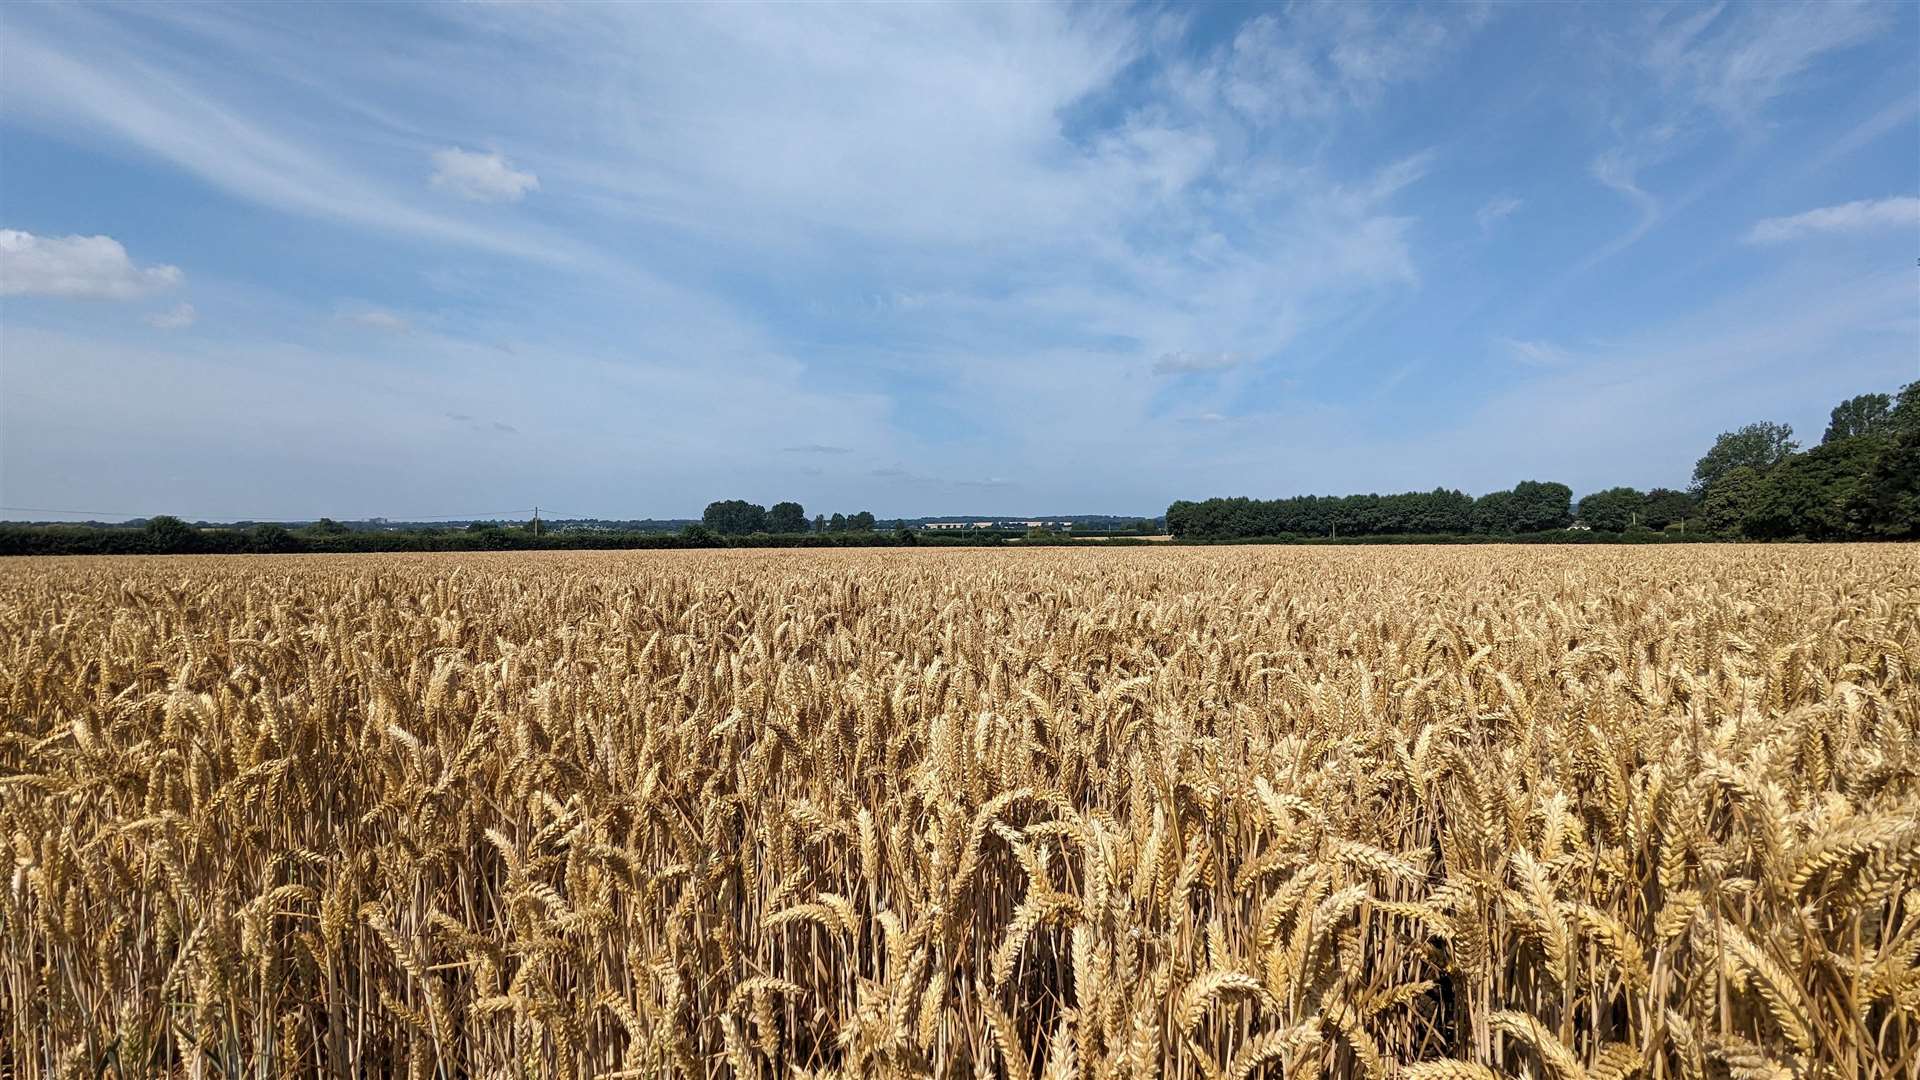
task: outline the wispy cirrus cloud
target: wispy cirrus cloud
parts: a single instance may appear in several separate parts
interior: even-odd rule
[[[1711,110],[1732,123],[1750,123],[1821,55],[1864,42],[1887,24],[1888,7],[1870,0],[1834,0],[1816,5],[1730,5],[1726,3],[1667,9],[1653,25],[1646,45],[1645,62],[1649,70],[1683,102]]]
[[[1210,352],[1181,351],[1164,353],[1156,359],[1152,366],[1153,374],[1166,375],[1200,373],[1223,371],[1237,366],[1244,362],[1244,358],[1236,354],[1227,352]]]
[[[1653,8],[1634,21],[1634,29],[1613,44],[1653,79],[1650,86],[1631,80],[1613,94],[1608,121],[1613,141],[1590,161],[1590,177],[1627,200],[1636,218],[1626,230],[1575,264],[1578,273],[1631,248],[1715,182],[1723,182],[1731,173],[1699,183],[1677,200],[1647,183],[1647,173],[1699,147],[1711,134],[1732,130],[1760,139],[1764,114],[1820,58],[1864,43],[1886,24],[1886,8],[1869,0],[1837,0],[1819,5],[1751,4]]]
[[[151,314],[145,317],[144,322],[155,329],[166,330],[181,330],[192,326],[198,320],[198,313],[191,303],[182,303],[168,310]]]
[[[341,104],[353,96],[326,92],[275,99],[298,103],[306,122],[296,126],[263,106],[264,96],[239,93],[215,72],[228,66],[202,63],[197,56],[159,47],[107,12],[73,8],[46,13],[45,19],[9,19],[6,64],[0,66],[0,108],[9,119],[68,136],[85,135],[170,164],[242,200],[291,212],[553,262],[567,258],[579,248],[556,239],[472,224],[419,205],[373,170],[354,160],[352,137],[337,134],[334,126],[349,123]],[[248,20],[203,21],[195,11],[152,12],[177,30],[201,31],[206,48],[226,51],[237,73],[267,62],[292,39],[251,32]],[[343,56],[355,41],[340,41]],[[282,58],[293,63],[297,49]],[[364,126],[363,114],[350,117]]]
[[[370,308],[341,313],[337,317],[340,322],[360,328],[394,334],[406,333],[412,328],[410,320],[400,314],[387,310],[376,308]]]
[[[1483,233],[1489,231],[1497,224],[1517,212],[1525,204],[1523,199],[1509,195],[1503,195],[1490,200],[1482,205],[1475,215],[1476,222]]]
[[[1553,368],[1568,367],[1577,359],[1576,354],[1566,348],[1547,341],[1504,338],[1498,342],[1514,360],[1532,367]]]
[[[1810,210],[1794,215],[1764,219],[1754,224],[1744,237],[1748,243],[1761,245],[1776,244],[1821,235],[1856,233],[1880,230],[1912,230],[1920,226],[1920,197],[1901,196],[1872,200],[1861,200]]]
[[[1189,493],[1512,483],[1515,455],[1534,446],[1487,425],[1428,454],[1420,437],[1517,386],[1540,408],[1546,386],[1593,387],[1631,363],[1635,329],[1678,308],[1701,308],[1751,275],[1834,254],[1779,239],[1725,258],[1760,216],[1916,188],[1910,152],[1913,10],[1896,6],[1584,7],[1549,22],[1491,6],[1298,2],[1260,10],[1102,5],[771,5],[97,6],[16,5],[0,70],[0,126],[48,166],[9,174],[9,204],[35,232],[113,233],[135,272],[180,263],[220,334],[151,334],[185,290],[92,324],[44,291],[7,304],[7,484],[80,490],[87,458],[46,432],[85,432],[87,444],[164,447],[94,485],[101,501],[185,475],[212,492],[225,461],[169,426],[184,403],[222,432],[298,431],[291,461],[259,465],[290,500],[429,487],[413,507],[516,483],[569,506],[659,517],[737,493],[894,513],[950,511],[964,488],[1017,479],[966,510],[1151,509]],[[250,222],[246,236],[133,226],[172,197]],[[1846,355],[1885,361],[1899,312],[1874,307]],[[85,411],[76,373],[112,387],[119,428]],[[1851,213],[1759,231],[1836,237]],[[1719,330],[1743,335],[1744,307]]]

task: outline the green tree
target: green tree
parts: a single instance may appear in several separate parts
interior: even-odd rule
[[[299,542],[289,530],[278,524],[264,523],[256,525],[249,530],[247,540],[247,550],[256,553],[277,553],[295,551],[299,549]]]
[[[1660,530],[1693,516],[1698,510],[1697,500],[1688,492],[1656,487],[1646,494],[1641,511],[1641,521],[1651,529]]]
[[[1593,529],[1608,532],[1623,532],[1637,520],[1646,500],[1645,495],[1632,487],[1615,487],[1587,495],[1580,500],[1578,506],[1578,519]]]
[[[725,535],[742,535],[755,532],[767,531],[767,512],[763,506],[736,499],[715,502],[708,505],[703,513],[702,524],[717,533]]]
[[[158,515],[148,520],[143,528],[149,549],[157,553],[175,553],[192,551],[198,547],[201,536],[198,530],[176,517],[168,515]]]
[[[1920,539],[1920,424],[1897,432],[1885,442],[1848,499],[1846,513],[1853,531],[1858,535],[1887,539]]]
[[[1474,532],[1483,534],[1500,535],[1510,534],[1515,531],[1514,523],[1517,518],[1516,500],[1513,491],[1504,490],[1485,494],[1475,500],[1470,515],[1471,526]]]
[[[843,514],[836,512],[832,516],[828,524],[828,531],[835,532],[845,531],[847,527],[847,518]]]
[[[328,536],[344,535],[352,531],[348,527],[328,517],[322,517],[307,527],[307,531],[315,535]]]
[[[820,514],[816,514],[813,519],[812,527],[814,532],[818,533],[825,532],[827,528],[827,520],[825,516]]]
[[[1513,488],[1514,508],[1513,532],[1534,532],[1565,528],[1572,520],[1572,491],[1567,485],[1553,482],[1523,481]]]
[[[1907,431],[1920,430],[1920,380],[1905,385],[1896,395],[1888,419],[1888,433],[1894,435]]]
[[[1719,475],[1702,500],[1702,515],[1707,528],[1713,533],[1725,536],[1737,536],[1742,534],[1744,524],[1764,476],[1756,469],[1746,465],[1738,465]]]
[[[766,530],[775,533],[800,533],[806,531],[808,522],[803,506],[796,502],[788,501],[777,503],[766,513]]]
[[[1724,476],[1734,468],[1746,467],[1763,474],[1798,449],[1790,425],[1770,422],[1757,422],[1720,435],[1706,454],[1697,461],[1693,475],[1693,490],[1697,493],[1706,493]]]
[[[1843,539],[1850,534],[1847,507],[1873,466],[1881,448],[1879,440],[1857,436],[1824,443],[1805,453],[1793,455],[1768,472],[1759,482],[1741,527],[1748,536],[1770,539],[1797,537],[1819,540]]]
[[[1892,412],[1892,398],[1887,394],[1870,393],[1858,395],[1843,402],[1831,411],[1829,424],[1822,438],[1822,444],[1849,438],[1881,435],[1886,433]]]
[[[851,529],[858,531],[873,531],[876,526],[876,518],[872,513],[864,510],[852,515],[848,520],[848,524]]]

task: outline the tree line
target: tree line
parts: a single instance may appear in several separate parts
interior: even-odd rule
[[[1920,539],[1920,381],[1891,394],[1862,394],[1836,405],[1819,444],[1803,451],[1787,424],[1760,421],[1720,435],[1697,462],[1687,490],[1617,487],[1591,493],[1576,502],[1566,484],[1531,480],[1474,498],[1455,488],[1385,495],[1309,496],[1264,500],[1241,497],[1174,502],[1165,521],[1173,538],[1190,541],[1471,542],[1484,539],[1570,541],[1687,539],[1820,540]],[[541,532],[532,524],[360,531],[326,519],[294,529],[278,524],[196,526],[166,515],[133,525],[0,524],[0,555],[359,552],[734,547],[961,545],[1074,542],[1072,534],[1011,530],[920,531],[878,522],[870,512],[808,517],[799,502],[779,502],[769,509],[737,498],[709,504],[700,522],[678,531]]]
[[[1802,453],[1789,425],[1763,421],[1721,434],[1697,463],[1688,489],[1614,487],[1586,495],[1576,503],[1567,484],[1532,480],[1474,498],[1455,488],[1384,495],[1304,496],[1267,500],[1240,497],[1174,502],[1167,511],[1168,531],[1176,538],[1201,541],[1418,536],[1447,537],[1522,537],[1575,529],[1623,537],[1710,536],[1719,538],[1840,540],[1920,538],[1920,381],[1892,395],[1871,392],[1836,405],[1820,444]]]
[[[781,534],[871,532],[878,527],[875,515],[865,510],[850,515],[835,512],[829,517],[817,514],[809,523],[804,507],[799,502],[785,501],[777,503],[770,509],[744,500],[733,499],[711,502],[703,512],[701,525],[721,535]],[[896,521],[894,528],[902,527]]]
[[[293,528],[273,523],[245,526],[197,526],[163,514],[136,525],[0,523],[0,555],[258,554],[620,549],[624,550],[742,547],[832,547],[967,546],[1001,544],[1019,535],[1002,532],[971,534],[925,534],[907,529],[731,535],[695,523],[677,532],[653,531],[535,532],[530,523],[408,530],[353,530],[316,524]]]

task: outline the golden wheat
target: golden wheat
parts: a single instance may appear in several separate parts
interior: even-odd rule
[[[17,560],[0,565],[0,829],[12,863],[0,899],[0,1076],[444,1076],[1575,1077],[1916,1076],[1920,1013],[1920,553],[1887,547],[1459,548],[771,552]]]

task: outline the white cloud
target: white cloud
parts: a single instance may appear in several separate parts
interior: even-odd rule
[[[1226,370],[1241,364],[1244,358],[1235,354],[1226,352],[1204,352],[1181,351],[1162,354],[1152,365],[1153,374],[1163,375],[1213,372]]]
[[[1530,366],[1541,367],[1566,367],[1577,358],[1569,350],[1549,342],[1538,340],[1520,340],[1507,338],[1499,341],[1517,361]]]
[[[1746,235],[1747,242],[1755,244],[1775,244],[1820,234],[1859,232],[1871,230],[1911,230],[1920,224],[1920,198],[1903,196],[1874,200],[1862,200],[1812,210],[1794,215],[1764,219],[1756,223]]]
[[[0,229],[0,295],[37,295],[76,298],[127,300],[179,286],[185,280],[181,269],[170,265],[136,266],[118,241],[103,235],[89,236],[43,237],[20,230]]]
[[[410,40],[349,49],[270,94],[246,91],[329,30],[266,10],[193,40],[238,68],[191,64],[168,42],[140,48],[147,23],[79,9],[74,20],[110,24],[114,37],[48,32],[46,47],[85,66],[62,74],[78,102],[38,101],[36,108],[80,119],[247,198],[364,225],[370,235],[478,233],[523,242],[546,213],[609,263],[669,280],[636,291],[612,275],[512,279],[530,288],[467,307],[512,332],[524,366],[571,348],[587,376],[579,383],[508,384],[510,394],[597,409],[606,372],[632,378],[637,398],[674,403],[674,432],[700,440],[710,411],[812,395],[861,423],[814,421],[777,433],[749,416],[758,454],[796,447],[788,466],[873,460],[946,476],[1012,477],[1035,489],[1034,461],[1061,460],[1060,443],[1106,464],[1071,481],[1076,501],[1139,488],[1141,473],[1181,467],[1152,442],[1228,432],[1166,423],[1166,417],[1251,414],[1241,384],[1258,356],[1298,374],[1326,359],[1288,343],[1321,334],[1418,283],[1415,180],[1444,163],[1415,144],[1347,152],[1347,124],[1441,62],[1433,17],[1450,49],[1472,29],[1453,7],[1403,21],[1395,13],[1298,4],[1227,47],[1117,8],[1024,5],[845,8],[474,5],[441,12],[469,29],[443,52]],[[473,164],[503,197],[540,190],[515,213],[466,220],[424,183],[425,165],[452,174]],[[827,311],[817,333],[792,333],[790,310],[834,293],[897,294],[911,310]],[[407,351],[425,356],[438,328],[460,321],[453,301],[379,298],[449,313],[412,328]],[[441,148],[452,132],[490,132],[538,177],[498,154]],[[1257,78],[1297,44],[1305,67],[1263,104]],[[923,421],[886,401],[889,393],[937,395],[952,411]],[[335,324],[405,331],[403,316],[362,310]],[[135,85],[150,72],[168,89],[140,112]],[[860,449],[857,460],[798,448],[826,439]],[[507,272],[464,258],[484,294]],[[822,486],[871,482],[854,464]],[[738,371],[769,388],[743,404]],[[527,432],[561,426],[514,414]],[[447,405],[489,416],[482,402]]]
[[[1597,54],[1608,58],[1623,52],[1639,65],[1636,74],[1605,105],[1611,145],[1592,160],[1590,172],[1597,181],[1624,197],[1637,213],[1629,228],[1575,263],[1567,276],[1575,276],[1630,248],[1713,187],[1740,174],[1730,163],[1677,196],[1650,190],[1642,176],[1697,149],[1712,133],[1730,130],[1763,140],[1767,108],[1791,90],[1803,71],[1823,55],[1862,44],[1885,23],[1885,10],[1864,0],[1837,0],[1819,4],[1721,4],[1655,8],[1624,41],[1608,42]]]
[[[1886,8],[1861,0],[1835,0],[1818,4],[1716,5],[1710,8],[1678,8],[1656,28],[1647,46],[1646,61],[1662,82],[1734,123],[1747,124],[1821,54],[1862,43],[1884,25]]]
[[[1393,83],[1415,80],[1439,64],[1479,25],[1485,11],[1467,11],[1464,18],[1439,18],[1416,11],[1375,9],[1361,4],[1303,4],[1282,14],[1264,14],[1248,22],[1236,35],[1226,60],[1223,96],[1239,112],[1259,122],[1325,117],[1347,107],[1368,107],[1377,103]]]
[[[266,113],[259,96],[235,92],[221,74],[268,62],[296,65],[312,48],[313,27],[278,35],[254,34],[232,19],[218,24],[217,32],[194,40],[205,49],[187,51],[188,62],[168,66],[165,58],[182,54],[154,47],[129,33],[127,23],[105,12],[70,7],[42,19],[8,19],[6,64],[0,64],[0,97],[9,120],[26,123],[62,138],[101,136],[177,167],[237,197],[283,210],[411,233],[551,262],[564,261],[578,249],[547,235],[513,235],[444,217],[418,206],[371,171],[350,165],[365,127],[350,135],[330,130],[324,106],[294,101],[291,113]],[[209,26],[186,13],[173,12],[180,29]],[[366,43],[342,40],[332,55],[341,59]],[[292,132],[313,133],[306,139],[294,139]]]
[[[390,333],[404,333],[410,329],[410,322],[404,317],[393,312],[380,309],[369,309],[339,315],[340,320],[358,327]]]
[[[1484,232],[1490,230],[1494,225],[1515,213],[1524,205],[1524,200],[1510,195],[1504,195],[1488,201],[1476,213],[1475,218],[1480,229]]]
[[[491,202],[518,201],[528,192],[540,188],[538,177],[533,172],[517,170],[497,151],[482,153],[451,147],[434,152],[433,157],[436,168],[430,179],[432,187],[459,195],[470,200]]]
[[[191,303],[182,303],[167,311],[148,315],[144,320],[149,326],[163,330],[179,330],[192,326],[197,320],[197,311]]]

